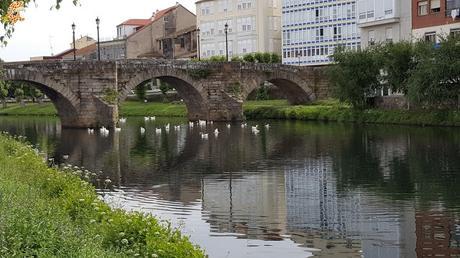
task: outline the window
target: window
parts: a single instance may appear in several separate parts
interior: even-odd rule
[[[450,33],[451,35],[456,37],[460,37],[460,28],[455,28],[457,29],[451,29]]]
[[[424,38],[426,42],[429,42],[436,43],[436,32],[426,32]]]
[[[386,28],[386,41],[388,42],[392,42],[393,40],[393,29],[391,27],[387,27],[389,28]]]
[[[428,13],[428,1],[421,1],[419,2],[418,3],[418,15],[420,16],[427,15]]]
[[[369,36],[368,42],[369,40],[369,45],[371,45],[371,46],[375,44],[375,32],[374,30],[370,30],[368,33],[368,38]]]
[[[334,34],[333,36],[334,40],[337,40],[342,38],[342,27],[338,26],[337,26],[333,28],[333,34]]]
[[[440,0],[431,0],[430,2],[430,6],[431,12],[440,12],[441,8],[440,10]]]

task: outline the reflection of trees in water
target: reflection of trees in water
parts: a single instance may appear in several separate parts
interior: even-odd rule
[[[46,152],[48,157],[53,157],[58,144],[61,131],[58,118],[28,117],[9,117],[0,117],[0,131],[6,131],[13,135],[19,135],[26,136],[28,141],[39,147],[41,151]]]

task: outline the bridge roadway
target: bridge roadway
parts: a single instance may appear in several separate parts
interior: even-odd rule
[[[272,83],[282,90],[291,104],[303,104],[319,99],[324,99],[330,96],[330,89],[325,67],[308,67],[290,66],[278,64],[265,64],[230,62],[226,63],[195,62],[187,61],[134,59],[132,60],[95,61],[43,61],[3,63],[3,79],[10,81],[23,81],[34,85],[52,100],[58,112],[63,127],[86,128],[90,127],[94,128],[102,126],[111,127],[115,126],[118,120],[118,106],[136,86],[148,80],[155,78],[161,79],[174,87],[185,102],[190,120],[227,121],[244,119],[242,105],[249,94],[263,83],[267,81]]]

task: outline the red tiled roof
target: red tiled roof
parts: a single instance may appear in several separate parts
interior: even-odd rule
[[[123,25],[140,26],[144,26],[150,23],[151,20],[149,19],[129,19],[118,25],[119,26]]]
[[[96,52],[97,46],[97,45],[98,44],[94,43],[90,45],[80,49],[76,49],[76,56],[85,56],[90,54],[94,52]],[[67,53],[63,55],[63,57],[68,56],[73,56],[73,49],[69,49]]]
[[[73,49],[70,49],[66,50],[62,52],[52,56],[54,58],[59,59],[73,51]]]
[[[180,3],[179,5],[175,5],[170,7],[156,12],[154,16],[153,18],[152,16],[152,20],[149,20],[148,24],[147,24],[140,28],[135,32],[129,36],[127,37],[129,38],[136,34],[143,29],[157,21],[163,17],[170,12],[174,10],[180,6]]]

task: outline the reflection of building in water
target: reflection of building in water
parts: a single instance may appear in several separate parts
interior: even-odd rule
[[[416,252],[418,257],[460,257],[460,220],[456,220],[441,211],[422,211],[416,213],[416,238],[417,236]]]
[[[214,232],[233,233],[242,234],[244,238],[272,240],[282,240],[281,235],[286,233],[285,231],[286,211],[284,183],[284,174],[281,172],[265,172],[267,173],[252,174],[242,177],[235,178],[234,176],[228,175],[224,178],[205,178],[203,181],[203,208],[209,215],[209,222]]]
[[[348,254],[356,254],[356,250],[362,249],[362,254],[366,257],[411,257],[415,256],[413,251],[415,247],[413,238],[408,232],[413,232],[414,225],[411,221],[414,212],[410,209],[401,211],[393,208],[391,204],[386,204],[380,198],[369,196],[362,192],[347,189],[346,193],[341,193],[337,188],[337,181],[332,168],[332,159],[327,157],[322,157],[315,159],[306,159],[303,168],[289,168],[286,172],[286,194],[288,231],[303,236],[303,238],[293,237],[294,240],[301,240],[300,244],[314,248],[321,246],[327,247],[320,252],[321,256],[330,253],[341,253],[340,248],[348,248]],[[386,211],[377,213],[373,209]]]
[[[375,154],[376,152],[380,163],[380,167],[384,177],[389,178],[392,173],[392,164],[397,160],[402,160],[407,155],[409,147],[410,139],[408,135],[401,134],[401,135],[389,137],[385,137],[385,138],[377,141],[373,141],[367,144],[372,144],[375,149]]]
[[[309,229],[324,231],[336,232],[340,237],[347,237],[347,233],[357,228],[357,224],[359,220],[360,199],[360,195],[350,196],[340,196],[340,201],[338,195],[336,178],[332,171],[332,163],[330,158],[321,158],[317,159],[306,159],[303,168],[289,168],[285,174],[288,217],[288,228],[293,231]]]

